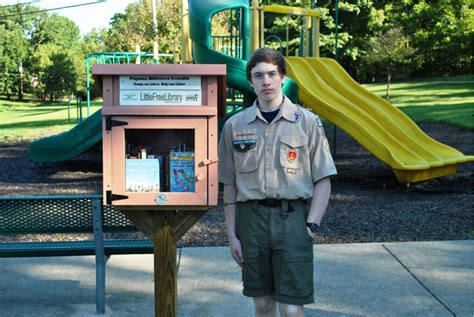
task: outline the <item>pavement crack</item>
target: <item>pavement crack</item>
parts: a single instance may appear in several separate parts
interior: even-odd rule
[[[452,314],[453,317],[457,316],[455,312],[454,312],[437,296],[413,273],[397,256],[382,243],[382,247],[403,267],[423,288],[435,299],[448,311]]]

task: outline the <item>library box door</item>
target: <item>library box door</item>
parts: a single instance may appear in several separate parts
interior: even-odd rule
[[[121,206],[208,206],[208,166],[202,163],[208,161],[208,117],[139,117],[113,116],[111,122],[111,149],[104,149],[104,154],[110,151],[110,175],[103,180],[111,183],[111,204]]]

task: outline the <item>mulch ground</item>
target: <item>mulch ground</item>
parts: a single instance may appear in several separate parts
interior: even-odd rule
[[[367,151],[341,130],[337,128],[335,161],[339,173],[332,181],[332,193],[329,206],[316,240],[318,244],[337,243],[402,241],[453,240],[474,239],[474,163],[462,164],[456,174],[437,179],[410,185],[399,183],[390,168]],[[0,196],[62,195],[102,194],[102,169],[100,145],[88,152],[70,161],[51,164],[40,164],[32,162],[28,155],[28,143],[12,143],[0,146]],[[222,200],[218,206],[209,210],[191,230],[179,241],[178,246],[216,246],[227,245],[222,204]],[[451,146],[466,154],[474,154],[474,132],[464,131],[451,126],[440,124],[421,124],[420,128],[434,139]],[[67,239],[68,236],[44,236],[16,236],[17,240],[60,239]],[[330,144],[334,146],[334,132],[332,127],[328,127],[326,131]],[[0,241],[9,240],[13,237],[0,236]]]

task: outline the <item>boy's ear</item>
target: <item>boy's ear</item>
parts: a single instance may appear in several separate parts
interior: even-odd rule
[[[284,84],[285,83],[286,77],[285,75],[282,75],[282,88]]]
[[[253,84],[251,80],[248,80],[248,82],[252,88],[254,88]]]

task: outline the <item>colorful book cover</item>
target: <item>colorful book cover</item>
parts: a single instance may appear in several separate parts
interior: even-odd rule
[[[127,192],[160,192],[160,164],[158,159],[126,159],[126,182],[125,186]]]
[[[170,167],[170,192],[195,192],[195,167],[194,152],[171,152],[169,157]]]

